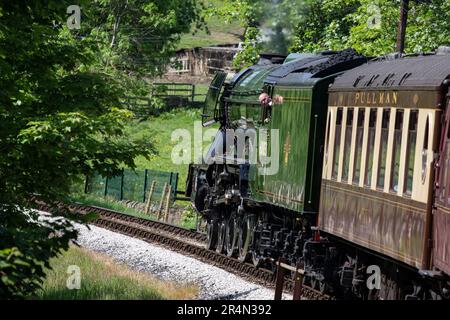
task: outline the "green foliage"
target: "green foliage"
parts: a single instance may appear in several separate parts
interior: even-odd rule
[[[333,0],[322,0],[318,1],[308,0],[305,3],[305,10],[296,32],[296,37],[292,50],[300,52],[307,51],[316,51],[329,49],[336,50],[341,50],[348,47],[352,47],[364,54],[371,56],[386,54],[395,51],[396,38],[400,11],[400,0],[347,0],[343,1]],[[426,2],[422,1],[411,1],[407,26],[405,53],[431,51],[441,45],[449,45],[450,41],[448,13],[450,9],[450,2],[446,0],[431,0]]]
[[[1,299],[22,297],[31,292],[39,288],[45,275],[44,267],[49,267],[48,262],[50,258],[58,254],[60,251],[68,248],[68,241],[76,235],[76,232],[71,228],[71,224],[65,219],[51,220],[44,220],[35,213],[13,205],[7,206],[2,198],[2,204],[0,210],[0,295]]]
[[[243,43],[243,50],[238,53],[233,61],[233,67],[239,70],[250,66],[256,63],[259,59],[259,55],[261,51],[262,45],[258,43],[259,29],[256,27],[247,27],[245,34],[245,39]]]
[[[127,135],[124,126],[133,114],[120,108],[119,98],[123,93],[120,84],[112,77],[94,67],[98,57],[98,43],[89,37],[80,37],[66,29],[66,9],[73,2],[56,0],[0,2],[0,85],[2,89],[0,93],[0,298],[18,298],[38,288],[44,275],[43,268],[48,266],[48,260],[63,249],[67,249],[69,240],[77,236],[67,220],[50,218],[40,222],[41,216],[28,210],[32,205],[29,200],[35,193],[49,203],[60,200],[65,201],[72,185],[84,175],[95,171],[107,175],[117,174],[122,166],[135,167],[134,159],[138,156],[148,158],[151,149],[150,140],[145,135],[136,140]],[[88,7],[92,2],[81,1],[82,8]],[[53,212],[58,215],[67,215],[67,212]]]
[[[197,218],[197,213],[195,209],[190,205],[187,205],[181,216],[181,225],[185,228],[192,229],[196,229]]]
[[[256,63],[258,60],[261,49],[261,44],[257,41],[260,35],[258,18],[261,14],[261,0],[225,0],[220,7],[210,8],[207,14],[223,18],[226,22],[239,21],[245,29],[244,36],[244,41],[242,45],[242,51],[237,54],[233,62],[233,66],[237,69],[240,69]]]
[[[335,0],[305,0],[302,8],[301,19],[297,27],[293,46],[291,50],[299,52],[312,52],[327,49],[337,49],[344,48],[345,44],[348,40],[348,36],[351,25],[350,15],[354,13],[359,4],[359,0],[347,0],[343,1]]]
[[[227,16],[217,15],[213,14],[215,10],[219,10],[223,6],[227,4],[220,0],[203,0],[205,9],[202,12],[206,26],[206,28],[202,28],[200,29],[193,26],[190,33],[183,34],[178,45],[178,49],[213,46],[223,44],[232,44],[239,43],[244,32],[244,29],[240,23],[240,22],[235,19],[228,19]]]
[[[129,76],[134,74],[150,76],[155,76],[164,74],[165,69],[176,50],[181,34],[189,32],[193,23],[199,28],[204,27],[204,19],[201,13],[202,6],[196,0],[156,0],[152,1],[140,0],[94,0],[84,7],[86,19],[85,18],[79,35],[95,40],[99,54],[97,61],[99,67],[104,68],[107,72],[126,71]]]

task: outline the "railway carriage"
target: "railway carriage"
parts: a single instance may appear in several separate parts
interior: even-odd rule
[[[433,251],[432,260],[435,267],[449,275],[450,273],[450,88],[446,82],[449,89],[447,93],[446,100],[445,116],[443,118],[443,125],[439,147],[439,155],[437,159],[436,171],[435,198],[435,205],[433,208]]]
[[[441,263],[447,260],[446,252],[450,244],[448,222],[439,207],[435,211],[433,232],[433,209],[435,188],[439,186],[435,181],[435,170],[441,137],[441,124],[445,110],[447,88],[444,84],[450,74],[449,55],[433,55],[370,63],[347,72],[336,80],[330,89],[328,115],[319,222],[319,228],[329,234],[361,247],[353,251],[352,262],[346,261],[342,268],[352,272],[369,264],[383,264],[377,259],[368,259],[370,252],[380,254],[415,270],[432,270],[432,261],[438,259]],[[404,282],[418,280],[410,275],[401,281],[401,275],[384,275],[392,284],[389,292],[382,293],[388,297],[400,297],[402,289],[409,286]],[[383,269],[395,270],[395,265]],[[441,184],[448,184],[442,176]],[[355,271],[352,281],[359,276]],[[432,258],[433,246],[436,250]]]
[[[186,191],[207,221],[208,247],[245,261],[249,258],[256,265],[270,268],[275,260],[282,259],[305,270],[304,284],[342,298],[415,299],[450,299],[450,110],[448,93],[450,72],[450,54],[445,53],[389,59],[381,58],[370,62],[350,49],[343,52],[331,52],[290,56],[282,63],[270,61],[270,57],[236,75],[230,82],[225,82],[225,74],[217,75],[211,87],[203,115],[205,126],[220,120],[221,127],[204,164],[190,167]],[[228,128],[279,130],[279,144],[274,146],[258,141],[258,154],[275,154],[279,167],[274,174],[264,174],[267,164],[259,162],[253,164],[236,156],[236,142],[230,150],[225,144],[225,132]],[[369,270],[380,270],[382,284],[373,288],[368,286]],[[280,97],[278,105],[261,104],[258,98],[262,92],[275,101]]]

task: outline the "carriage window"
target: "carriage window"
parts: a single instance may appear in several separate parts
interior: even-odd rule
[[[378,171],[377,184],[377,188],[384,188],[385,178],[387,151],[387,147],[389,135],[390,112],[389,108],[383,111],[382,124],[381,136],[380,147],[380,151]]]
[[[398,192],[398,184],[399,174],[400,162],[401,148],[402,136],[403,124],[404,114],[403,110],[398,110],[396,116],[395,124],[394,139],[393,155],[392,170],[392,176],[390,190],[394,192]]]
[[[360,108],[358,112],[357,129],[356,135],[355,156],[354,172],[353,179],[353,183],[355,184],[359,184],[360,176],[361,165],[362,151],[363,140],[364,130],[365,114],[365,110],[361,108]]]
[[[407,169],[405,187],[405,191],[408,196],[412,194],[413,181],[414,169],[415,155],[417,132],[418,110],[413,110],[415,111],[411,111],[410,118],[408,135],[408,139],[407,162],[406,171]]]
[[[372,173],[373,169],[373,164],[374,148],[376,128],[377,113],[377,109],[371,109],[370,112],[369,124],[368,133],[368,147],[366,162],[367,160],[366,170],[365,185],[369,187],[371,186]]]
[[[342,181],[348,182],[349,167],[351,148],[352,138],[353,124],[353,120],[354,110],[352,109],[348,109],[347,114],[346,126],[345,133],[345,139],[343,165]]]
[[[340,149],[341,141],[341,137],[342,117],[343,110],[344,109],[340,108],[337,110],[336,123],[335,137],[334,150],[333,171],[332,176],[333,179],[337,179],[339,166]]]

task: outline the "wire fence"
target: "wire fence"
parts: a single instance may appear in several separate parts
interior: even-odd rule
[[[93,175],[86,178],[85,187],[85,193],[93,194],[99,196],[108,197],[120,201],[127,200],[145,203],[150,195],[152,201],[158,201],[170,191],[170,201],[174,202],[177,194],[178,177],[178,173],[157,171],[152,170],[136,171],[124,169],[121,175],[110,178],[106,178],[99,175]]]

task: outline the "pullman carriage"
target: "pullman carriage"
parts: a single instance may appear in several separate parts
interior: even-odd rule
[[[319,229],[334,237],[347,241],[363,251],[375,253],[416,270],[431,270],[433,266],[432,248],[436,250],[434,256],[435,266],[448,271],[449,226],[448,211],[448,173],[448,140],[441,136],[441,123],[445,109],[445,100],[450,72],[449,55],[435,55],[433,56],[409,57],[395,60],[370,63],[347,72],[336,80],[330,89],[319,221]],[[435,168],[440,144],[441,156],[440,184],[435,184]],[[435,186],[441,186],[437,209],[433,212]],[[354,258],[358,259],[357,249]]]

